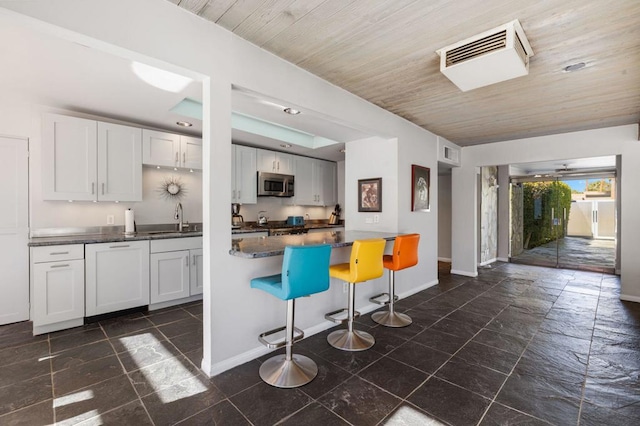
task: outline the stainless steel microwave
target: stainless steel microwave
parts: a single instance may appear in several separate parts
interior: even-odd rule
[[[262,172],[258,171],[257,174],[257,196],[264,196],[289,197],[294,196],[294,176],[290,175]]]

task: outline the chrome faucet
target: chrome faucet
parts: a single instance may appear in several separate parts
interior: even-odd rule
[[[175,209],[174,218],[175,220],[179,220],[178,227],[178,231],[182,232],[184,227],[183,220],[183,208],[180,202],[178,202]]]

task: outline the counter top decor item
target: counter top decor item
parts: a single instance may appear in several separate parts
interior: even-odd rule
[[[430,169],[428,168],[416,165],[412,165],[412,199],[412,204],[411,211],[430,212]]]
[[[369,179],[362,179],[358,180],[358,212],[382,212],[382,178],[373,178]]]

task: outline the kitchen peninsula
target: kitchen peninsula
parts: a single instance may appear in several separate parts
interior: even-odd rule
[[[391,241],[401,234],[363,231],[327,231],[309,234],[289,235],[266,237],[242,238],[237,238],[232,240],[232,247],[228,254],[240,257],[247,258],[258,258],[276,256],[282,255],[286,246],[316,245],[321,244],[328,244],[335,248],[351,246],[355,240],[375,238],[380,238]]]

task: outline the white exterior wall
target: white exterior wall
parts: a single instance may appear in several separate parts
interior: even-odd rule
[[[476,245],[468,242],[475,240],[477,223],[475,207],[476,193],[476,168],[480,166],[594,157],[610,155],[621,155],[622,169],[620,178],[621,188],[620,194],[621,204],[621,232],[623,236],[620,240],[621,261],[622,299],[640,302],[640,264],[637,260],[640,255],[640,248],[634,243],[640,239],[640,223],[635,212],[640,211],[640,199],[637,195],[636,185],[640,180],[640,144],[638,140],[638,124],[614,127],[487,144],[464,148],[463,162],[462,167],[453,170],[453,191],[455,195],[453,202],[453,250],[452,269],[464,275],[475,276],[477,272],[475,262],[477,258]]]
[[[218,182],[231,182],[231,90],[234,85],[290,102],[300,107],[334,117],[375,134],[384,135],[365,156],[347,156],[345,168],[345,211],[349,225],[349,212],[355,209],[353,171],[369,161],[368,154],[382,149],[387,155],[395,151],[392,171],[379,167],[358,169],[387,178],[382,182],[386,197],[383,201],[384,215],[378,225],[367,229],[422,233],[419,266],[398,275],[398,294],[405,295],[436,282],[437,201],[436,154],[436,136],[301,69],[166,1],[150,0],[113,0],[108,2],[96,0],[36,0],[27,2],[0,1],[0,19],[11,19],[95,48],[203,80],[203,155],[204,289],[204,346],[202,368],[209,374],[216,374],[266,352],[257,341],[258,333],[283,324],[285,311],[284,303],[249,287],[250,278],[279,271],[281,257],[262,259],[244,259],[229,256],[231,188]],[[296,318],[297,327],[317,332],[327,325],[323,317],[324,312],[344,306],[346,298],[338,284],[328,292],[300,302]],[[432,171],[432,213],[410,213],[409,169],[416,151]],[[358,286],[359,304],[384,286],[384,279],[377,284]],[[332,256],[332,262],[346,260],[348,252],[339,248]]]

